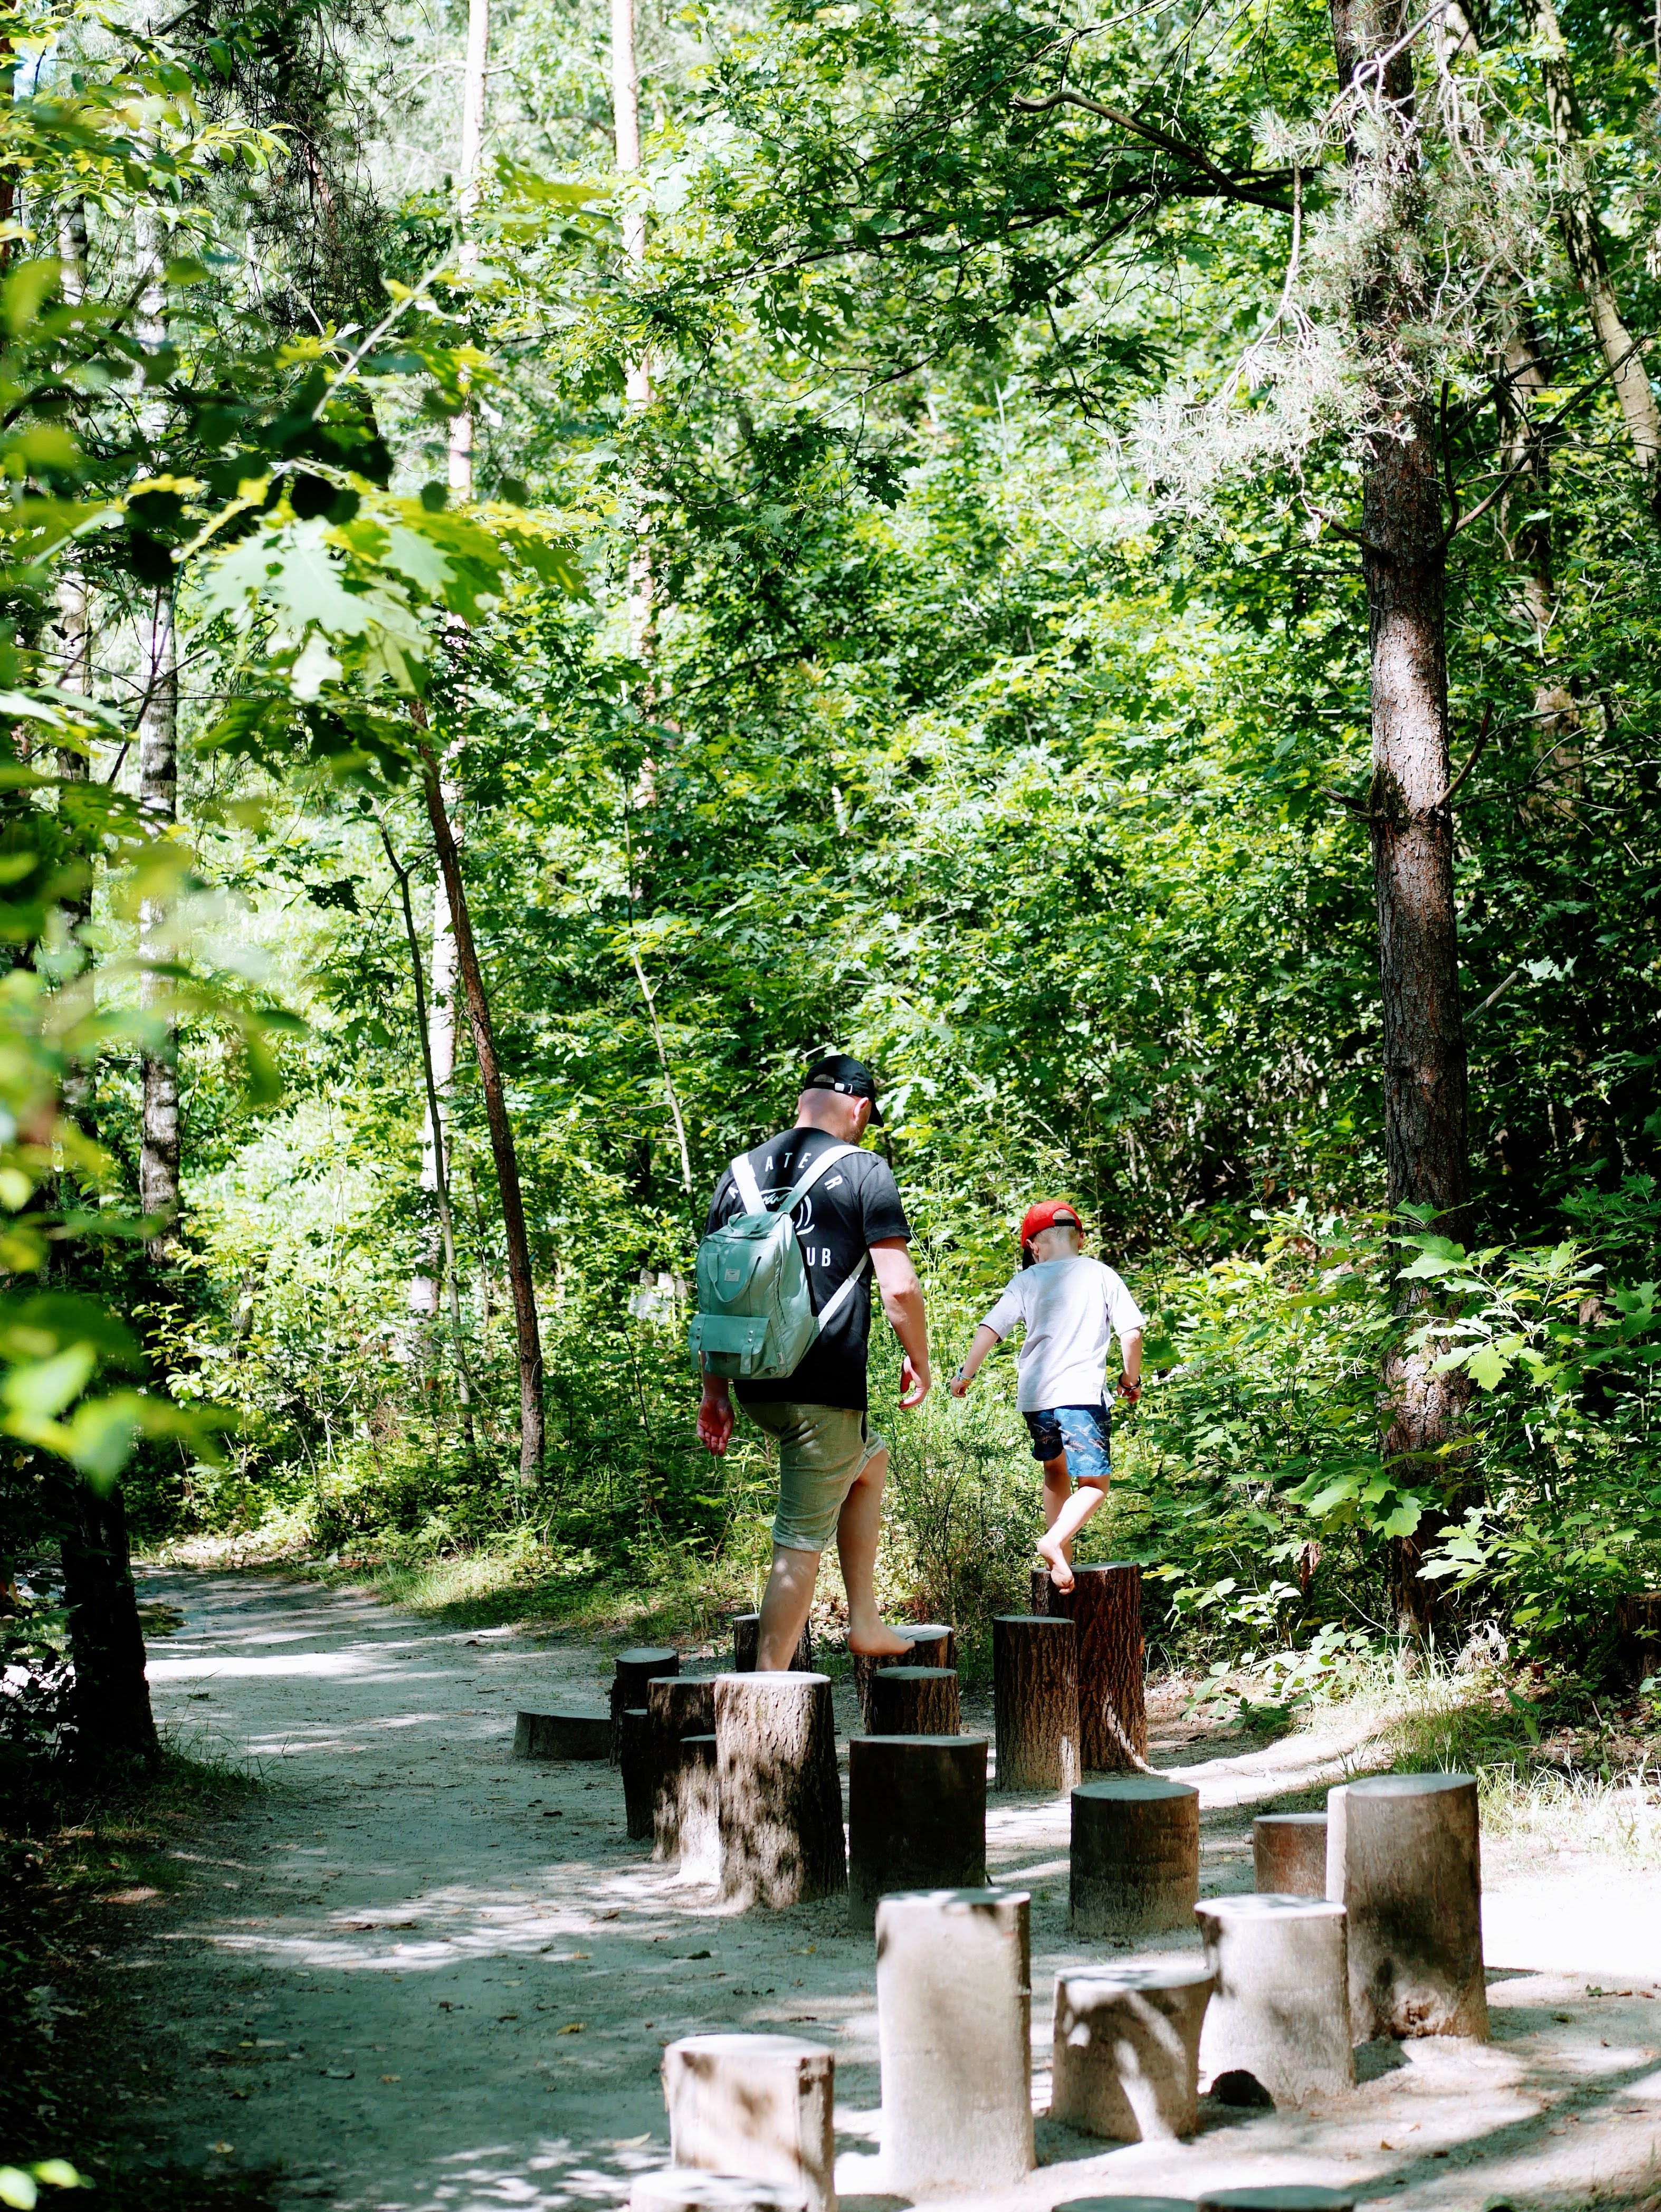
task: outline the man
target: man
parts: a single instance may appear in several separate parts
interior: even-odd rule
[[[910,1231],[892,1172],[874,1153],[856,1151],[826,1170],[794,1211],[815,1314],[827,1308],[847,1281],[859,1279],[791,1376],[738,1385],[742,1407],[779,1444],[780,1493],[771,1570],[761,1610],[757,1664],[764,1671],[788,1669],[810,1609],[821,1553],[835,1534],[849,1606],[849,1649],[861,1654],[897,1656],[910,1647],[881,1620],[873,1588],[888,1447],[868,1425],[867,1375],[870,1316],[867,1255],[889,1321],[903,1348],[901,1407],[914,1408],[928,1395],[930,1371],[922,1294],[908,1249]],[[794,1127],[745,1154],[751,1190],[747,1202],[729,1168],[713,1194],[706,1234],[752,1207],[755,1189],[770,1204],[787,1195],[814,1161],[838,1143],[858,1146],[869,1123],[881,1124],[874,1079],[867,1066],[847,1055],[833,1054],[808,1068]],[[727,1382],[706,1372],[697,1426],[701,1441],[717,1456],[726,1452],[735,1425]]]

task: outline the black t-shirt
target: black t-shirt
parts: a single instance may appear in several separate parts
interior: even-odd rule
[[[856,1150],[825,1170],[793,1212],[814,1310],[818,1311],[861,1263],[871,1243],[911,1236],[893,1176],[886,1163],[874,1153]],[[797,1401],[863,1411],[867,1407],[867,1361],[871,1321],[870,1271],[789,1376],[739,1384],[739,1399]],[[819,1156],[840,1141],[824,1130],[799,1127],[777,1135],[745,1155],[764,1200],[782,1199]],[[729,1168],[717,1185],[709,1210],[706,1234],[745,1210]]]

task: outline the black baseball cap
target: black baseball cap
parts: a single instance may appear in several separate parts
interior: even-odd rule
[[[803,1090],[824,1090],[869,1100],[872,1104],[871,1121],[880,1127],[884,1119],[877,1104],[876,1079],[867,1066],[855,1058],[841,1054],[826,1055],[816,1060],[808,1069],[803,1085]]]

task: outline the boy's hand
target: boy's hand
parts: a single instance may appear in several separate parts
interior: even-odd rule
[[[956,1399],[961,1399],[965,1396],[973,1378],[960,1370],[952,1377],[948,1386],[949,1393]]]
[[[920,1370],[908,1353],[903,1358],[900,1380],[902,1386],[898,1404],[902,1408],[911,1409],[922,1403],[929,1392],[932,1379],[926,1362]]]
[[[727,1450],[736,1423],[727,1384],[724,1379],[706,1376],[696,1426],[699,1439],[712,1455],[721,1457]]]
[[[1122,1375],[1117,1388],[1117,1395],[1124,1399],[1133,1407],[1140,1399],[1142,1386],[1140,1380],[1133,1382],[1127,1376]]]

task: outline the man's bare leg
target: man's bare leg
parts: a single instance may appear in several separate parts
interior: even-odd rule
[[[820,1553],[775,1545],[771,1570],[759,1613],[757,1671],[788,1671],[811,1610],[820,1559]]]
[[[879,1538],[881,1497],[888,1464],[886,1449],[875,1454],[864,1468],[843,1504],[837,1526],[838,1553],[849,1606],[849,1650],[865,1656],[901,1656],[910,1650],[910,1641],[882,1622],[874,1594],[874,1571]]]

